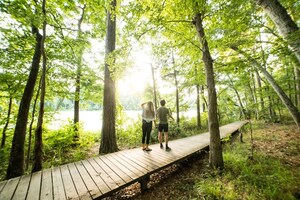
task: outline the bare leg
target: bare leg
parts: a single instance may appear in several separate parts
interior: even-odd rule
[[[164,133],[166,146],[168,146],[168,132],[166,132]]]
[[[162,142],[162,132],[158,132],[158,138],[160,145]]]

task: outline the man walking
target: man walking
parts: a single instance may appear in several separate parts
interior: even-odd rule
[[[174,120],[174,119],[171,115],[169,109],[165,107],[166,102],[165,100],[161,100],[160,103],[161,107],[157,109],[157,117],[159,122],[158,127],[158,139],[160,144],[160,148],[163,148],[162,139],[162,132],[164,132],[165,141],[166,145],[166,150],[170,150],[171,149],[168,145],[168,119],[169,117]]]

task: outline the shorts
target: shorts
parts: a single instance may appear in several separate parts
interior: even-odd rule
[[[168,123],[166,124],[159,124],[158,127],[158,131],[160,132],[164,132],[162,131],[167,132],[168,132]]]

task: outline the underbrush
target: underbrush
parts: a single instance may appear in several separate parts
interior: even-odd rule
[[[197,195],[208,199],[287,199],[295,199],[295,193],[299,192],[300,188],[300,178],[299,153],[293,162],[289,157],[289,149],[299,149],[299,140],[296,142],[290,142],[286,135],[287,134],[292,138],[297,135],[297,130],[293,129],[289,126],[276,125],[261,129],[257,125],[258,130],[254,131],[254,152],[251,156],[251,146],[250,133],[244,134],[244,139],[245,143],[236,142],[232,145],[226,145],[223,155],[225,166],[221,174],[207,170],[201,176],[197,177],[197,182],[195,185],[195,191]],[[276,149],[282,147],[278,144],[284,145],[284,149]],[[270,144],[270,138],[272,138],[272,142]]]

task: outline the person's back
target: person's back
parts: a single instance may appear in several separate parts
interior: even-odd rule
[[[168,122],[168,116],[170,112],[169,113],[169,108],[168,110],[165,106],[161,106],[157,111],[157,114],[158,120],[160,124],[167,124]]]
[[[161,106],[157,111],[157,117],[159,121],[158,128],[158,138],[160,145],[161,148],[163,148],[162,139],[162,132],[164,132],[166,146],[166,150],[170,150],[170,149],[168,145],[168,117],[173,118],[170,113],[169,108],[168,110],[165,106],[165,100],[161,100],[160,102]]]

